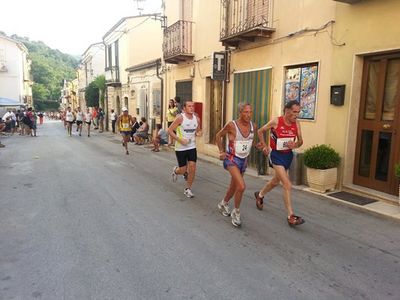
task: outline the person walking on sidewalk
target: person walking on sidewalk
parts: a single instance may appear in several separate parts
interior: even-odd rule
[[[220,159],[223,160],[223,166],[231,174],[231,181],[227,191],[222,201],[218,203],[218,208],[223,216],[231,216],[231,222],[236,227],[240,226],[241,224],[240,206],[243,194],[246,188],[244,178],[243,178],[247,165],[247,160],[254,142],[254,137],[257,126],[252,121],[252,106],[248,103],[238,103],[239,118],[226,124],[216,135],[216,140],[220,155]],[[234,198],[234,208],[231,212],[228,203],[233,196]],[[227,135],[227,145],[226,150],[224,150],[223,141]]]
[[[195,197],[191,189],[195,177],[197,156],[196,143],[196,136],[201,136],[201,125],[199,117],[194,114],[194,102],[188,101],[184,103],[185,111],[177,117],[168,129],[168,133],[175,141],[175,151],[178,163],[178,166],[174,167],[172,174],[172,181],[176,183],[178,174],[182,175],[187,178],[186,187],[184,190],[184,195],[189,198]]]
[[[89,108],[86,109],[85,117],[84,115],[85,122],[87,126],[87,132],[89,138],[90,136],[90,131],[92,120],[92,115]]]
[[[115,125],[118,117],[117,114],[118,113],[115,113],[114,109],[111,109],[111,115],[112,129],[112,133],[114,134],[116,133],[115,129]]]
[[[118,117],[117,121],[118,127],[123,139],[123,146],[126,150],[126,154],[129,155],[128,147],[128,143],[130,139],[132,124],[133,126],[133,121],[132,116],[128,114],[128,110],[125,106],[122,109],[122,114]]]
[[[261,190],[254,193],[257,209],[262,210],[263,208],[264,196],[282,182],[284,203],[288,214],[287,221],[290,226],[303,224],[305,222],[303,218],[295,215],[292,207],[291,194],[292,185],[289,178],[288,173],[293,157],[293,149],[300,147],[303,143],[300,124],[297,119],[300,111],[300,104],[296,101],[288,101],[284,107],[284,115],[279,117],[274,118],[258,130],[259,143],[258,148],[262,150],[265,155],[269,155],[269,163],[275,172],[274,177],[268,182],[264,186]],[[270,129],[270,143],[271,151],[267,146],[264,139],[264,134]]]
[[[84,115],[80,107],[77,108],[76,117],[77,131],[79,131],[79,136],[81,136],[83,123]]]

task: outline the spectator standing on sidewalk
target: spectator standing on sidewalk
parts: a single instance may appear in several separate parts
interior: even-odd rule
[[[178,109],[175,105],[175,103],[174,99],[170,99],[169,102],[169,106],[167,112],[167,117],[166,115],[168,127],[170,127],[173,122],[175,119],[178,113]],[[169,137],[169,145],[172,145],[173,141],[171,137]]]
[[[116,133],[115,129],[115,125],[118,117],[117,114],[118,113],[115,113],[114,109],[111,109],[111,115],[112,129],[112,133],[116,134],[114,133]]]
[[[97,115],[98,119],[99,133],[102,133],[104,130],[104,119],[105,115],[102,108],[100,108],[98,109],[98,113]]]

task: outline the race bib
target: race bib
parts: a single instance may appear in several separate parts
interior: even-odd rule
[[[276,150],[290,150],[290,148],[288,147],[288,143],[289,141],[293,141],[296,139],[294,138],[278,138],[276,144]]]
[[[130,128],[129,125],[129,123],[123,123],[122,126],[122,128],[126,129]]]
[[[244,158],[247,157],[250,153],[252,144],[252,140],[247,140],[245,141],[235,141],[235,152],[236,156]]]

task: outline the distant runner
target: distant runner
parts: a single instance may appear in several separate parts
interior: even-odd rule
[[[128,114],[128,110],[125,106],[122,109],[122,114],[118,117],[117,121],[118,127],[123,139],[123,145],[126,150],[126,154],[129,155],[128,147],[128,143],[130,139],[132,124],[133,126],[133,120],[132,116]]]

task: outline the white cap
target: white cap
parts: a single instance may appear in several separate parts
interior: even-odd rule
[[[123,112],[128,111],[128,108],[124,107],[122,109]]]

